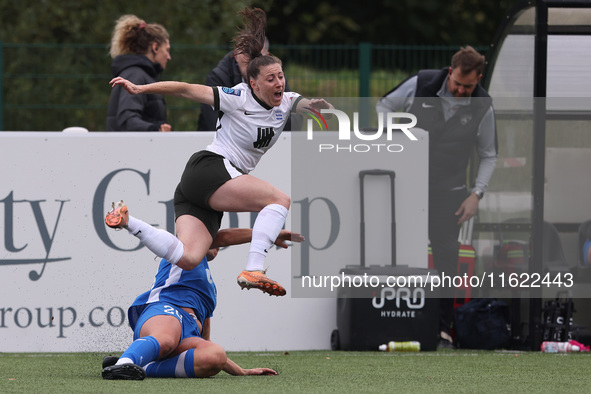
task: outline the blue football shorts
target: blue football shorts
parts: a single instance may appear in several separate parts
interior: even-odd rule
[[[196,317],[181,308],[166,302],[154,302],[146,305],[135,325],[134,334],[134,340],[140,338],[140,332],[143,325],[146,321],[152,317],[162,315],[174,316],[180,323],[182,327],[182,334],[179,342],[186,338],[195,337],[201,337],[201,335]]]

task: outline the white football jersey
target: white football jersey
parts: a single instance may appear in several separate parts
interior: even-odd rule
[[[218,121],[216,134],[214,140],[206,149],[223,156],[247,174],[254,169],[264,153],[275,143],[280,135],[291,112],[301,97],[297,92],[284,92],[280,106],[276,107],[270,107],[253,95],[247,84],[241,83],[232,88],[222,87],[214,87],[214,110],[221,111],[221,117]]]

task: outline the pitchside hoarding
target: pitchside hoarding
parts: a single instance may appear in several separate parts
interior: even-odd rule
[[[192,153],[205,147],[214,138],[212,133],[68,133],[2,132],[0,136],[0,224],[0,289],[0,352],[122,351],[131,343],[132,335],[126,316],[127,307],[137,295],[150,289],[159,261],[132,236],[125,231],[115,231],[104,226],[103,218],[112,201],[124,200],[128,204],[131,214],[161,228],[174,232],[173,193],[185,164]],[[370,154],[327,156],[320,167],[305,158],[308,153],[294,151],[291,133],[284,133],[252,174],[266,180],[292,196],[292,211],[285,226],[301,232],[303,223],[308,227],[307,242],[288,251],[275,249],[268,256],[269,276],[286,286],[289,295],[281,298],[271,297],[255,290],[241,291],[235,279],[244,266],[249,246],[235,246],[222,251],[210,265],[218,290],[218,306],[212,321],[212,340],[231,350],[276,350],[325,349],[330,347],[330,334],[336,324],[336,292],[325,289],[318,296],[301,286],[302,267],[307,267],[309,275],[336,274],[345,264],[359,264],[359,220],[358,171],[375,167]],[[405,152],[390,153],[397,175],[398,262],[403,264],[426,267],[426,195],[427,141],[423,138]],[[390,259],[388,225],[381,229],[378,224],[368,237],[367,252],[368,264],[382,264]],[[254,214],[225,214],[222,227],[251,227]],[[389,206],[388,188],[376,181],[369,203],[371,207]],[[400,132],[391,144],[409,145],[409,139]],[[380,209],[374,212],[367,220],[380,222]],[[331,250],[329,262],[324,256]]]

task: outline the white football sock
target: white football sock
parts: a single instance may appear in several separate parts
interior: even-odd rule
[[[251,246],[246,267],[247,271],[264,270],[264,264],[266,255],[276,239],[285,223],[288,213],[288,209],[281,205],[277,204],[270,204],[262,209],[258,215],[253,226]]]
[[[177,237],[165,230],[156,228],[146,223],[139,219],[129,216],[129,220],[126,228],[130,233],[140,239],[143,245],[147,247],[152,252],[158,256],[165,259],[172,264],[176,264],[182,256],[184,251],[184,247],[182,243]]]

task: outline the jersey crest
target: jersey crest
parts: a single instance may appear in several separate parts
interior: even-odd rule
[[[236,96],[240,96],[241,94],[241,90],[234,89],[225,87],[222,87],[222,91],[227,94],[235,95]]]

